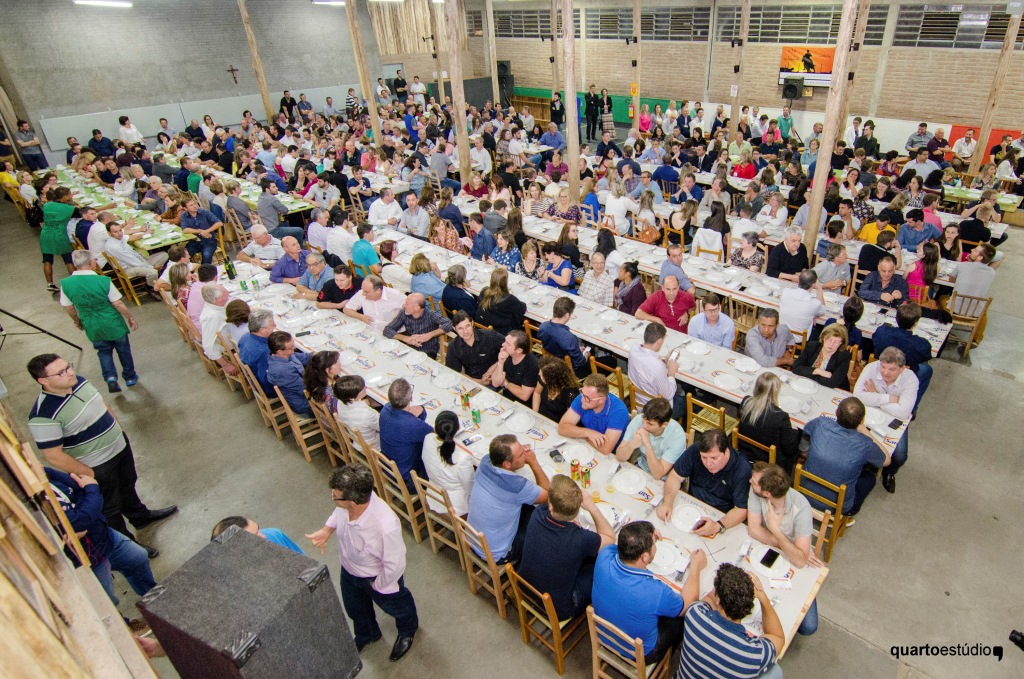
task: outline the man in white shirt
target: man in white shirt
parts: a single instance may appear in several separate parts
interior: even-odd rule
[[[344,314],[367,323],[376,330],[381,330],[389,324],[402,309],[405,301],[405,294],[391,287],[385,287],[383,279],[376,275],[370,275],[365,278],[362,284],[360,292],[347,301],[343,310]]]
[[[294,145],[290,145],[286,153],[280,159],[281,167],[285,174],[286,178],[290,177],[294,172],[298,159],[298,146]]]
[[[690,321],[687,331],[689,335],[713,345],[731,350],[735,339],[735,326],[733,321],[722,312],[722,300],[716,293],[710,292],[703,299],[702,312],[695,315]]]
[[[144,137],[126,115],[119,118],[119,139],[125,142],[133,144],[138,143],[144,143]]]
[[[107,226],[108,236],[104,244],[104,251],[108,256],[113,257],[124,270],[129,278],[144,276],[151,288],[159,276],[160,270],[167,261],[168,257],[167,252],[156,252],[145,258],[137,251],[129,245],[129,237],[125,235],[122,225],[116,222],[112,222]]]
[[[264,225],[254,224],[250,232],[252,240],[246,247],[239,252],[238,257],[240,261],[247,262],[264,269],[269,270],[285,254],[280,240],[271,236]]]
[[[397,227],[398,231],[409,234],[423,240],[427,239],[430,223],[430,217],[426,210],[418,206],[418,199],[415,193],[409,192],[406,197],[406,201],[407,209],[402,212],[400,221]]]
[[[861,117],[858,116],[853,119],[851,127],[846,130],[843,138],[846,143],[847,148],[853,149],[856,141],[862,134],[860,126],[862,121]]]
[[[856,238],[861,228],[861,224],[859,218],[853,214],[853,201],[849,199],[842,199],[838,205],[837,218],[843,221],[844,225],[844,238],[847,240],[852,240]]]
[[[327,210],[320,208],[315,208],[312,213],[312,220],[307,227],[307,244],[311,246],[315,246],[322,251],[326,249],[327,237],[330,231],[330,216]]]
[[[907,368],[905,354],[896,347],[890,346],[882,351],[877,361],[867,364],[860,376],[854,389],[854,393],[865,405],[879,408],[896,419],[909,422],[917,400],[919,381],[914,371]],[[895,475],[907,460],[908,454],[908,429],[903,434],[892,453],[890,464],[882,469],[882,486],[890,493],[895,493]]]
[[[393,226],[397,225],[402,216],[402,208],[394,198],[393,190],[389,188],[382,188],[380,194],[380,198],[372,203],[368,212],[367,220],[371,225],[378,226],[382,225]]]
[[[957,294],[983,298],[988,297],[988,293],[995,277],[995,269],[990,266],[996,254],[996,250],[990,243],[981,243],[971,251],[967,261],[956,263],[949,277],[954,281],[954,290]],[[979,323],[976,340],[980,341],[983,336],[988,314]],[[971,310],[966,308],[964,304],[958,304],[954,312],[966,314]]]
[[[222,346],[218,340],[218,333],[226,324],[225,308],[230,298],[228,291],[220,284],[212,282],[203,286],[201,294],[205,303],[199,317],[203,352],[210,359],[216,361],[227,374],[236,374],[237,368],[224,355]]]
[[[347,263],[352,257],[352,248],[358,238],[352,229],[352,224],[347,218],[341,225],[328,230],[326,238],[326,251],[338,257],[343,263]]]
[[[409,86],[409,92],[416,104],[426,107],[426,102],[425,95],[427,91],[426,85],[420,81],[419,76],[414,76],[413,81]]]
[[[532,133],[535,122],[535,118],[530,114],[528,106],[524,106],[521,117],[523,124],[522,129],[528,133]]]
[[[663,397],[673,404],[673,418],[677,419],[685,413],[686,405],[684,392],[678,388],[678,384],[675,377],[678,371],[678,361],[660,357],[660,353],[667,335],[665,325],[651,321],[644,330],[644,342],[633,347],[629,352],[628,375],[631,383],[653,397]],[[645,405],[650,398],[638,394],[636,399],[638,406]]]
[[[329,182],[330,176],[327,172],[323,172],[317,176],[317,182],[316,186],[312,187],[306,197],[307,200],[311,201],[321,209],[329,212],[340,203],[341,195],[340,190]]]
[[[783,291],[780,301],[780,322],[794,333],[805,333],[806,338],[814,324],[814,318],[827,315],[821,287],[818,283],[817,275],[811,268],[800,272],[798,279],[798,288],[787,288]]]
[[[953,154],[962,161],[965,165],[970,163],[971,159],[976,151],[978,142],[974,138],[975,132],[973,128],[968,128],[965,132],[965,136],[956,141],[953,146]]]
[[[485,177],[491,174],[492,168],[492,163],[490,153],[485,147],[482,136],[477,136],[474,141],[474,146],[470,151],[471,164],[474,168],[479,167],[480,174]]]

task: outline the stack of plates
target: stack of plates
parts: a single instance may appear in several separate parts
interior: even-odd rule
[[[612,481],[613,487],[619,492],[627,495],[631,495],[639,492],[644,489],[646,485],[644,476],[639,471],[631,469],[624,469],[615,476]]]
[[[813,394],[817,392],[818,388],[818,384],[812,380],[806,378],[798,377],[791,381],[790,386],[799,393],[806,394]]]
[[[702,517],[700,511],[696,508],[687,504],[683,504],[674,508],[672,515],[672,524],[677,528],[688,533],[692,533],[696,524]]]

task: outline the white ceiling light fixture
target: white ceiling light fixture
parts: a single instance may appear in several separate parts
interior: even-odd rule
[[[74,5],[92,6],[112,8],[133,8],[133,3],[129,1],[119,0],[74,0]]]
[[[332,6],[345,6],[344,0],[311,0],[313,5]]]

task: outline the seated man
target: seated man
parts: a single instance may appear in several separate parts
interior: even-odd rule
[[[858,294],[863,300],[874,302],[882,306],[897,307],[904,303],[909,297],[909,287],[903,276],[895,273],[896,267],[896,259],[890,255],[884,255],[879,262],[877,270],[870,273],[866,276],[859,289]]]
[[[769,254],[767,262],[766,275],[770,277],[797,282],[799,273],[809,267],[809,261],[806,248],[802,241],[803,237],[802,229],[795,227],[791,227],[786,230],[783,242],[773,248]],[[824,220],[824,210],[821,216]]]
[[[932,357],[931,345],[926,338],[914,334],[913,329],[921,318],[922,312],[921,308],[916,302],[907,302],[896,310],[896,328],[886,323],[877,328],[872,337],[874,352],[879,355],[888,347],[895,347],[904,353],[907,367],[917,375],[919,383],[917,399],[914,406],[915,411],[931,380],[933,369],[928,363]]]
[[[897,239],[901,248],[907,251],[916,252],[919,245],[940,239],[943,231],[933,225],[926,223],[923,210],[919,209],[912,209],[907,211],[904,224],[900,226],[897,235]]]
[[[372,244],[375,234],[373,227],[368,223],[361,223],[356,230],[357,238],[351,249],[351,257],[355,272],[371,272],[379,275],[382,269],[382,265],[380,257]]]
[[[317,300],[325,285],[333,281],[333,272],[328,268],[324,256],[317,252],[311,252],[305,257],[306,270],[300,277],[296,284],[297,292],[291,297],[298,299]]]
[[[394,228],[400,220],[403,212],[401,205],[395,200],[392,188],[382,188],[380,192],[380,198],[371,202],[367,216],[367,223],[374,226],[381,225]]]
[[[268,336],[267,341],[270,354],[267,367],[267,381],[280,390],[285,400],[298,417],[313,418],[312,409],[305,395],[305,386],[303,378],[305,366],[312,355],[296,351],[292,334],[282,331],[275,331]]]
[[[695,436],[695,442],[685,450],[675,462],[664,484],[664,498],[657,510],[658,517],[667,522],[672,514],[673,504],[684,479],[689,479],[688,492],[695,498],[725,513],[720,521],[703,520],[693,531],[703,537],[711,537],[745,521],[747,513],[748,486],[751,473],[750,463],[744,455],[730,450],[728,437],[721,429],[710,429]]]
[[[687,332],[689,320],[689,311],[695,308],[696,304],[695,299],[691,293],[680,289],[680,281],[674,276],[666,276],[659,290],[647,297],[637,310],[635,315],[637,319],[658,323],[677,331]]]
[[[902,351],[891,345],[878,355],[878,360],[867,365],[859,377],[853,393],[866,405],[877,407],[895,418],[904,422],[909,422],[918,399],[919,383],[916,373],[906,368],[906,359]],[[895,493],[895,475],[907,460],[909,444],[909,429],[904,432],[891,455],[891,464],[882,472],[882,485],[890,493]]]
[[[990,243],[981,243],[969,252],[967,260],[956,264],[950,275],[954,282],[953,291],[959,295],[985,298],[989,296],[989,291],[995,278],[995,271],[1001,263],[996,250]],[[975,334],[975,342],[981,342],[984,337],[984,332],[987,325],[987,312],[979,320],[977,330]],[[956,304],[957,308],[948,310],[960,314],[967,314],[970,310],[965,302]],[[944,306],[949,306],[950,299],[945,301]]]
[[[717,294],[710,292],[703,299],[703,311],[697,314],[689,321],[688,334],[710,344],[728,349],[732,348],[735,337],[735,326],[733,321],[726,315],[722,313],[722,300]]]
[[[694,291],[694,285],[688,278],[682,268],[683,254],[683,246],[678,243],[670,243],[667,248],[667,256],[661,265],[659,279],[659,285],[663,285],[666,278],[670,276],[676,277],[682,290],[690,292]]]
[[[875,237],[875,242],[866,244],[862,247],[858,257],[857,268],[862,272],[876,272],[879,264],[884,256],[892,256],[897,263],[897,269],[902,256],[902,251],[896,239],[896,232],[888,225],[888,216],[880,215],[876,219],[875,225],[880,229]]]
[[[489,444],[489,453],[479,464],[469,502],[468,523],[485,536],[494,559],[500,563],[517,561],[522,553],[527,527],[535,506],[549,500],[549,482],[532,449],[519,443],[514,435],[505,434],[494,437]],[[528,465],[536,479],[535,483],[515,472]]]
[[[186,265],[190,273],[194,271],[198,266],[191,262],[187,250],[184,245],[179,244],[171,246],[167,251],[168,260],[164,266],[161,275],[154,284],[154,289],[158,292],[166,290],[171,291],[170,276],[171,267],[175,264],[181,263]]]
[[[719,564],[714,580],[714,589],[700,601],[688,606],[683,618],[685,622],[678,677],[756,677],[760,679],[782,679],[783,673],[777,664],[778,655],[785,647],[785,632],[770,599],[765,593],[758,576],[730,563]],[[764,633],[757,637],[743,627],[742,620],[751,614],[755,599],[760,602]]]
[[[403,308],[405,300],[405,294],[393,288],[384,286],[383,280],[377,275],[373,274],[363,280],[360,291],[347,301],[342,308],[344,314],[369,324],[376,330],[381,330],[390,323]]]
[[[167,252],[157,251],[144,258],[139,252],[129,245],[129,241],[136,238],[129,238],[124,232],[123,226],[117,222],[111,222],[106,227],[109,235],[104,244],[104,251],[107,256],[115,259],[129,278],[144,276],[150,288],[154,286],[160,274],[160,270],[168,260]],[[138,238],[143,237],[139,233]]]
[[[490,384],[493,388],[501,390],[502,396],[514,400],[532,407],[532,398],[539,379],[539,362],[530,350],[529,338],[523,330],[512,330],[506,336],[494,364],[489,371],[490,375]]]
[[[851,278],[850,266],[847,262],[848,258],[846,247],[838,243],[831,243],[828,247],[822,260],[814,267],[813,271],[816,275],[821,289],[843,291]]]
[[[333,278],[325,283],[316,297],[316,308],[321,309],[342,309],[347,301],[360,291],[363,279],[353,275],[350,267],[346,264],[339,264],[332,269]]]
[[[421,405],[412,405],[413,389],[409,382],[401,377],[392,383],[388,390],[388,403],[384,405],[379,417],[379,430],[381,452],[388,458],[396,462],[398,468],[410,491],[414,491],[411,475],[413,469],[423,478],[428,478],[422,459],[422,449],[424,437],[433,431],[433,427],[426,423],[426,411]]]
[[[280,186],[273,180],[265,178],[260,181],[262,192],[257,200],[256,211],[262,224],[274,237],[282,239],[289,236],[298,240],[304,238],[304,230],[300,227],[289,226],[288,222],[280,219],[289,212],[288,208],[277,197],[280,191],[286,189],[284,182],[278,176],[277,180],[281,182]]]
[[[640,638],[643,642],[646,664],[651,667],[670,653],[683,637],[684,629],[682,615],[689,606],[698,601],[700,594],[700,575],[707,562],[706,554],[700,548],[691,553],[689,573],[680,594],[664,582],[652,576],[648,568],[655,558],[659,534],[650,522],[641,520],[628,523],[620,530],[616,544],[604,548],[598,555],[594,572],[593,605],[595,614],[615,625],[631,638]],[[633,652],[631,648],[627,651],[623,650],[627,656]]]
[[[618,396],[609,393],[608,382],[603,375],[591,374],[582,382],[580,391],[558,423],[558,432],[561,436],[585,439],[599,452],[609,456],[617,448],[630,421],[628,408]]]
[[[273,386],[267,378],[267,369],[270,354],[268,340],[269,336],[277,330],[272,311],[257,308],[251,311],[248,322],[249,333],[242,336],[238,343],[239,351],[239,359],[250,369],[265,393],[269,398],[276,398]]]
[[[237,368],[224,354],[223,345],[218,341],[220,332],[226,324],[226,306],[230,299],[230,295],[225,287],[215,282],[211,282],[203,287],[201,293],[205,304],[200,314],[200,328],[202,349],[207,358],[217,362],[222,370],[227,374],[232,375],[237,374]]]
[[[560,474],[551,478],[547,504],[538,506],[533,513],[526,530],[518,574],[540,592],[551,596],[559,620],[568,620],[584,612],[591,601],[595,559],[600,551],[616,541],[615,532],[603,514],[598,510],[590,492],[584,492],[568,477]],[[589,513],[596,528],[596,532],[581,527],[576,520],[581,508]]]
[[[580,342],[567,325],[576,306],[572,297],[564,296],[556,299],[553,305],[552,318],[540,325],[537,333],[544,350],[558,358],[569,356],[573,369],[578,376],[584,376],[589,374],[589,348],[581,351]]]
[[[350,196],[353,201],[359,201],[364,210],[368,210],[375,199],[369,180],[363,176],[363,169],[359,165],[352,168],[352,176],[347,183],[347,189]]]
[[[422,293],[412,293],[405,298],[401,308],[383,330],[383,335],[387,338],[394,338],[426,354],[432,359],[436,359],[440,346],[439,337],[453,330],[451,320],[436,311],[427,308],[426,299]]]
[[[813,514],[809,501],[803,494],[792,488],[790,476],[779,466],[761,460],[753,463],[748,500],[747,531],[750,537],[781,552],[796,569],[807,566],[818,567],[825,565],[813,554],[812,540],[814,535]],[[812,635],[818,628],[818,618],[816,600],[811,605],[798,629],[800,635]]]
[[[665,326],[651,321],[645,328],[643,342],[631,348],[628,357],[628,376],[631,382],[644,392],[669,400],[673,405],[673,418],[679,418],[685,414],[686,398],[675,377],[678,371],[678,362],[661,357],[660,353],[667,335]],[[636,394],[638,405],[644,405],[647,401],[647,397]]]
[[[834,219],[825,226],[825,237],[820,239],[816,246],[816,253],[819,259],[824,258],[830,245],[835,244],[843,244],[847,240],[844,235],[844,231],[845,227],[842,221]]]
[[[281,240],[284,254],[273,266],[270,273],[270,279],[272,283],[285,283],[296,285],[306,271],[307,267],[306,258],[310,255],[309,251],[301,248],[298,240],[290,236],[287,236]]]
[[[686,447],[686,434],[681,425],[672,418],[672,407],[669,401],[660,397],[649,400],[643,407],[642,413],[637,415],[631,420],[615,453],[617,461],[635,461],[636,465],[659,480],[665,476]]]
[[[457,337],[448,343],[445,359],[446,366],[457,372],[463,372],[474,381],[482,385],[489,385],[494,371],[498,369],[496,363],[505,339],[500,333],[475,327],[472,320],[466,312],[459,311],[454,314],[453,324]]]
[[[816,317],[823,317],[827,315],[827,310],[824,304],[823,293],[817,279],[817,275],[811,268],[800,272],[798,279],[798,287],[794,288],[787,287],[782,292],[780,299],[780,323],[794,334],[803,333],[805,337],[809,334]]]
[[[272,269],[275,263],[283,257],[285,253],[280,240],[272,237],[264,226],[257,224],[252,227],[250,233],[252,240],[238,254],[238,261],[247,262],[266,270]]]
[[[838,486],[846,485],[846,493],[842,511],[846,515],[856,515],[875,484],[877,468],[890,465],[890,457],[881,447],[864,424],[866,411],[864,403],[858,398],[850,396],[842,400],[837,407],[835,419],[824,416],[818,417],[805,424],[804,435],[811,439],[803,469]],[[833,497],[834,493],[809,480],[803,484],[814,492],[825,497]],[[812,499],[811,504],[822,511],[828,508]]]
[[[187,241],[186,246],[190,255],[200,254],[203,263],[208,264],[213,261],[213,256],[219,246],[216,235],[223,225],[211,211],[200,208],[198,200],[194,198],[186,198],[184,205],[185,210],[180,213],[180,228],[183,233],[194,235],[196,239]]]
[[[788,327],[779,325],[779,313],[776,309],[764,308],[758,312],[758,326],[748,331],[746,335],[745,348],[745,353],[764,367],[791,367],[794,362],[794,358],[788,347],[794,343],[794,338]]]

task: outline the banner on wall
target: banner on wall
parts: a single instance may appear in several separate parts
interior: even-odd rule
[[[835,47],[808,46],[783,46],[780,62],[779,85],[783,84],[785,77],[797,75],[804,77],[804,86],[817,87],[827,87],[831,85]]]

